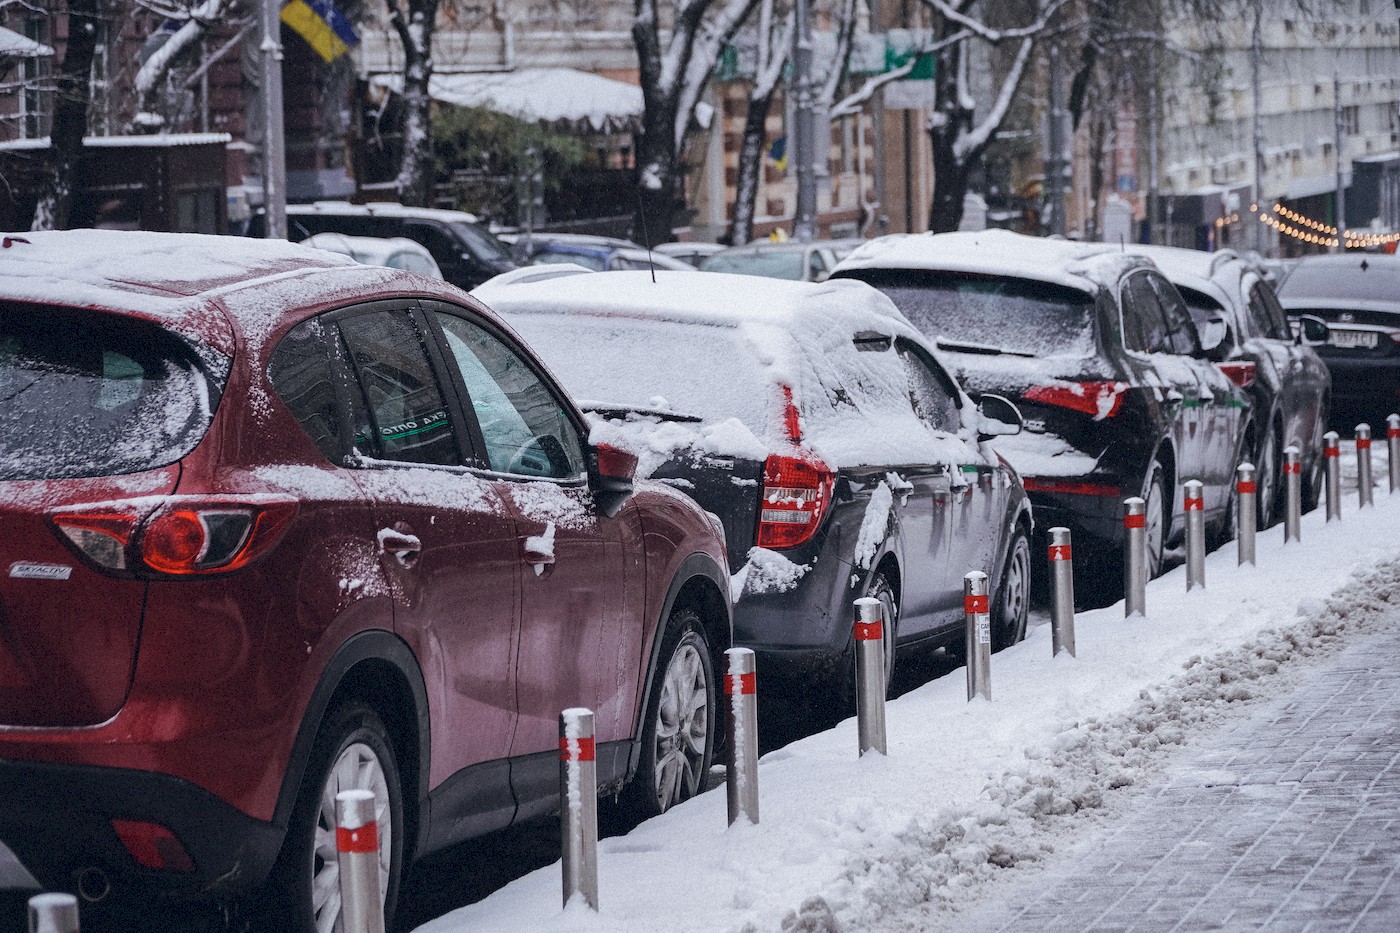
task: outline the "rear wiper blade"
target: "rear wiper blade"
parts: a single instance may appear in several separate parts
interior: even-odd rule
[[[988,345],[950,341],[939,338],[934,341],[937,348],[958,352],[991,355],[1007,355],[1030,358],[1036,358],[1035,354],[1012,350]]]

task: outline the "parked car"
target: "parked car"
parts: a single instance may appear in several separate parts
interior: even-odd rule
[[[406,237],[423,245],[433,257],[445,279],[460,288],[468,289],[516,265],[507,248],[469,212],[410,207],[394,203],[375,202],[361,205],[347,202],[323,201],[287,206],[288,239],[297,243],[312,235],[329,232],[357,236],[389,238]],[[247,235],[260,238],[265,236],[265,214],[259,213],[251,219]]]
[[[587,423],[529,350],[482,305],[443,283],[281,242],[184,235],[79,231],[6,237],[0,257],[0,553],[4,636],[0,648],[0,840],[42,886],[100,899],[109,894],[247,897],[266,917],[255,929],[338,929],[333,803],[337,791],[360,787],[375,793],[382,894],[391,917],[404,867],[427,853],[558,807],[558,713],[576,705],[594,710],[599,788],[624,794],[638,814],[656,813],[702,789],[715,743],[715,666],[730,637],[728,568],[719,529],[689,498],[661,484],[633,480],[634,457],[588,439]]]
[[[654,251],[682,261],[693,267],[698,267],[705,258],[727,248],[722,244],[706,242],[686,241],[680,242],[663,243],[654,247]]]
[[[538,249],[531,255],[530,263],[537,265],[564,263],[579,265],[598,271],[640,270],[663,269],[682,271],[694,268],[680,259],[649,251],[643,247],[619,247],[579,245],[562,243],[549,245]]]
[[[1400,409],[1400,257],[1377,253],[1348,252],[1344,255],[1314,255],[1298,261],[1287,274],[1278,290],[1278,298],[1303,335],[1318,328],[1308,318],[1319,318],[1328,325],[1324,343],[1317,351],[1332,375],[1332,390],[1329,423],[1334,430],[1349,434],[1358,422],[1382,427],[1388,415]]]
[[[528,264],[537,252],[559,245],[632,249],[646,249],[642,245],[621,237],[554,231],[516,231],[498,234],[498,239],[509,246],[517,264]]]
[[[993,643],[1000,648],[1024,637],[1029,590],[1031,516],[1016,474],[981,442],[994,433],[1015,432],[1019,416],[1006,400],[985,399],[980,413],[949,377],[924,338],[875,290],[854,282],[819,285],[696,272],[598,273],[542,282],[487,284],[476,291],[532,344],[584,407],[599,416],[591,435],[639,454],[640,472],[682,488],[723,522],[734,579],[736,643],[756,649],[762,671],[848,686],[853,675],[852,600],[871,595],[886,604],[886,665],[892,669],[897,648],[962,640],[964,574],[975,569],[989,574],[994,590]]]
[[[1162,246],[1128,245],[1127,251],[1150,257],[1181,294],[1199,329],[1222,323],[1227,335],[1209,356],[1226,375],[1250,393],[1257,428],[1250,458],[1256,468],[1256,499],[1259,527],[1267,527],[1283,516],[1282,450],[1293,444],[1301,451],[1304,508],[1315,508],[1321,489],[1324,465],[1322,449],[1332,379],[1314,348],[1326,340],[1295,335],[1273,289],[1257,270],[1230,249],[1213,253]],[[1317,320],[1313,330],[1325,334],[1325,324]]]
[[[434,278],[442,279],[441,272],[429,252],[420,244],[405,237],[380,238],[351,236],[337,233],[320,233],[301,241],[303,245],[336,253],[347,256],[360,263],[399,269]]]
[[[1121,557],[1123,498],[1141,495],[1146,501],[1149,573],[1161,572],[1163,549],[1184,530],[1181,482],[1195,478],[1205,483],[1205,518],[1218,536],[1233,529],[1235,467],[1256,448],[1248,396],[1212,363],[1177,289],[1145,258],[1122,253],[1120,246],[1035,238],[996,229],[978,232],[884,237],[857,250],[837,268],[836,277],[861,279],[883,291],[918,328],[934,340],[969,393],[1002,392],[1023,409],[1026,431],[995,446],[1020,472],[1036,512],[1038,529],[1066,525],[1076,534],[1076,566],[1113,567]]]
[[[800,281],[821,282],[829,276],[837,261],[833,251],[824,243],[758,242],[727,249],[705,258],[698,267],[704,271],[732,273]]]

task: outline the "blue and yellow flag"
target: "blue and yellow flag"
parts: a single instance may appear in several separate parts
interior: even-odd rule
[[[352,47],[359,44],[360,40],[353,27],[331,0],[292,0],[281,8],[281,21],[295,31],[327,62],[333,61]]]

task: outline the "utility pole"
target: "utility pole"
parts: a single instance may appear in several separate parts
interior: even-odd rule
[[[1254,157],[1254,173],[1252,199],[1255,209],[1250,215],[1253,224],[1255,249],[1261,256],[1267,253],[1267,232],[1260,218],[1265,196],[1263,189],[1265,174],[1265,164],[1263,148],[1261,72],[1262,50],[1262,0],[1253,0],[1253,18],[1251,60],[1253,105],[1252,129]]]
[[[814,105],[812,86],[813,43],[810,19],[809,0],[796,0],[792,80],[795,86],[795,151],[797,178],[796,214],[794,226],[794,238],[801,242],[811,242],[815,235],[817,206],[816,201],[815,155],[816,149]]]
[[[287,239],[286,202],[286,171],[282,73],[282,49],[280,41],[280,0],[262,0],[261,7],[262,18],[261,69],[264,120],[262,174],[267,238]]]

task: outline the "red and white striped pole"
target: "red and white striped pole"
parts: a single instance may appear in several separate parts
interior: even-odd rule
[[[337,828],[336,832],[341,900],[341,927],[344,933],[384,933],[385,926],[380,881],[380,847],[373,792],[365,788],[338,792],[335,802]]]
[[[1186,588],[1188,592],[1197,587],[1205,588],[1205,576],[1204,563],[1206,547],[1205,541],[1203,483],[1198,480],[1189,480],[1184,483],[1183,501],[1186,521],[1186,537],[1187,565]]]
[[[560,743],[561,826],[563,902],[566,907],[576,897],[582,897],[587,906],[596,911],[598,907],[597,847],[597,792],[594,713],[587,708],[569,708],[560,713]]]
[[[1359,507],[1373,506],[1373,480],[1371,446],[1372,439],[1370,425],[1362,423],[1355,426],[1355,442],[1357,458]]]
[[[986,574],[979,571],[971,571],[964,576],[965,637],[965,651],[967,663],[967,694],[969,702],[977,696],[991,701],[990,676],[990,609],[989,582]]]
[[[725,690],[729,700],[729,757],[726,779],[729,825],[733,824],[741,817],[755,825],[759,823],[758,770],[758,739],[755,652],[751,649],[738,647],[725,650],[728,668],[725,680]]]
[[[887,754],[885,714],[886,683],[885,635],[882,603],[874,597],[863,597],[855,600],[855,619],[853,629],[856,651],[857,697],[857,716],[859,751],[861,755],[872,749],[882,754]]]
[[[1285,481],[1285,504],[1284,537],[1285,543],[1300,540],[1301,514],[1301,464],[1300,451],[1296,446],[1290,445],[1283,451],[1283,469]]]
[[[79,933],[79,912],[77,899],[74,895],[66,893],[44,893],[28,898],[28,933]]]
[[[1392,414],[1387,417],[1387,438],[1389,485],[1390,493],[1394,494],[1400,490],[1400,414]]]
[[[1052,656],[1057,656],[1063,651],[1068,652],[1072,657],[1076,655],[1074,624],[1074,590],[1071,531],[1064,527],[1056,527],[1049,530],[1048,558],[1050,563],[1052,590]]]
[[[1242,463],[1237,469],[1236,483],[1237,503],[1238,556],[1237,565],[1256,564],[1257,495],[1256,480],[1256,469],[1252,463]]]
[[[1334,431],[1324,433],[1324,457],[1326,476],[1326,490],[1327,496],[1326,521],[1341,520],[1341,491],[1339,434]]]

